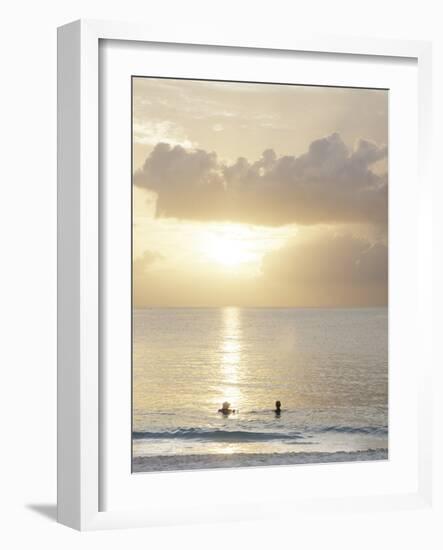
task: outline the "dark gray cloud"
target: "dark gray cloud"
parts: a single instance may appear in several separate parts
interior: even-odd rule
[[[215,153],[202,150],[189,150],[179,146],[173,147],[165,143],[157,144],[146,160],[142,168],[134,173],[134,185],[157,192],[157,216],[200,221],[228,221],[277,226],[295,223],[309,225],[323,223],[367,223],[379,225],[387,225],[388,182],[387,174],[379,175],[373,169],[373,164],[387,157],[387,147],[361,139],[353,150],[349,150],[339,135],[335,133],[330,136],[313,141],[306,153],[299,156],[279,156],[271,149],[264,151],[260,159],[252,163],[243,157],[231,164],[223,164]]]

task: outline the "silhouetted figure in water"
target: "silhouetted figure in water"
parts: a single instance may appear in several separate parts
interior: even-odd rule
[[[230,408],[230,404],[229,402],[225,402],[222,404],[222,408],[218,410],[218,413],[220,413],[226,416],[236,412],[236,410]]]
[[[280,416],[281,412],[281,403],[278,399],[275,404],[276,410],[275,408],[275,412],[276,416]]]

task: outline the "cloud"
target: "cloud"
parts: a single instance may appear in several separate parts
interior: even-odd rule
[[[157,216],[200,221],[227,221],[276,226],[294,223],[309,225],[324,223],[367,223],[379,225],[387,225],[388,179],[386,174],[378,175],[371,167],[377,162],[387,157],[387,148],[363,139],[359,140],[354,149],[350,151],[339,135],[335,133],[311,143],[307,152],[297,157],[289,155],[278,157],[273,149],[265,150],[260,159],[252,163],[243,157],[230,164],[222,163],[215,153],[197,149],[190,149],[159,142],[147,158],[142,168],[134,173],[134,185],[157,192]]]
[[[335,305],[349,302],[364,305],[385,304],[387,300],[388,266],[388,250],[386,244],[382,242],[373,243],[349,234],[335,234],[330,231],[324,231],[299,241],[295,238],[279,250],[269,253],[263,260],[263,274],[266,279],[283,288],[292,289],[296,294],[299,289],[305,296],[312,295],[311,301]]]
[[[134,307],[167,306],[219,306],[238,305],[242,306],[303,307],[360,307],[386,305],[388,297],[388,247],[382,242],[373,242],[347,234],[336,234],[329,229],[306,229],[307,236],[295,236],[281,248],[268,253],[263,260],[261,272],[255,278],[235,276],[220,270],[197,270],[191,265],[179,268],[168,265],[164,257],[155,252],[145,252],[144,256],[134,261]]]
[[[190,148],[196,145],[188,139],[183,129],[179,126],[170,121],[151,121],[143,124],[134,122],[133,127],[133,136],[135,144],[148,145],[155,145],[160,141],[166,142],[172,146],[176,146],[178,145],[186,148]]]
[[[163,255],[157,252],[146,250],[141,257],[134,259],[133,264],[133,268],[134,278],[141,277],[147,272],[151,266],[164,259]]]

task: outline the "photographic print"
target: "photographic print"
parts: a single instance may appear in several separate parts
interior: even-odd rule
[[[388,90],[283,84],[193,80],[139,76],[132,81],[132,472],[141,472],[380,460],[388,457]]]

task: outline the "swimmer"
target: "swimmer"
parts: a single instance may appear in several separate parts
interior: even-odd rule
[[[222,404],[222,408],[218,410],[218,413],[220,413],[227,416],[228,415],[236,412],[236,410],[230,408],[230,404],[229,402],[225,402]]]

